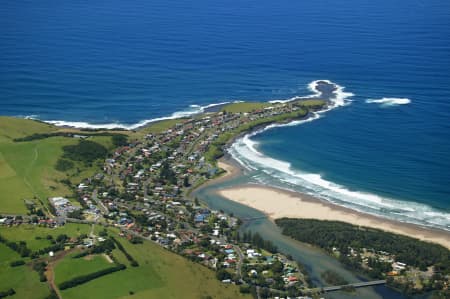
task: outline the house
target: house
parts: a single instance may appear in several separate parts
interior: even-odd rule
[[[195,214],[194,222],[197,223],[201,223],[205,222],[207,216],[203,214],[197,214],[196,216]]]

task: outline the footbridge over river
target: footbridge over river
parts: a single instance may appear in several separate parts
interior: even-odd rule
[[[326,292],[336,291],[347,288],[356,288],[373,286],[386,284],[386,280],[374,280],[376,281],[371,281],[354,283],[345,285],[334,286],[324,287],[321,289]]]

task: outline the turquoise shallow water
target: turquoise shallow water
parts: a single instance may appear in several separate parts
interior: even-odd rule
[[[266,0],[218,1],[195,0],[188,2],[170,0],[96,1],[56,1],[6,0],[0,6],[0,114],[36,118],[56,123],[80,126],[123,126],[132,128],[149,120],[186,115],[201,111],[208,105],[228,101],[285,99],[310,93],[307,84],[318,79],[330,79],[353,93],[347,105],[331,111],[316,121],[299,126],[278,128],[253,137],[256,149],[266,156],[286,163],[282,168],[268,169],[264,163],[258,166],[255,180],[319,194],[330,201],[375,214],[449,230],[450,188],[450,83],[450,2],[441,0],[319,1]]]

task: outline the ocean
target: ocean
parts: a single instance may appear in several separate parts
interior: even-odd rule
[[[84,127],[123,127],[133,129],[154,120],[191,115],[219,103],[242,100],[251,101],[283,100],[311,94],[312,81],[328,80],[341,87],[335,98],[336,107],[311,121],[274,128],[240,140],[231,148],[232,154],[244,163],[254,160],[250,174],[252,181],[315,194],[326,200],[355,209],[402,221],[450,230],[450,2],[439,0],[367,0],[269,1],[265,0],[217,1],[193,0],[188,2],[168,0],[97,1],[5,0],[0,7],[0,114],[38,119],[61,125]]]

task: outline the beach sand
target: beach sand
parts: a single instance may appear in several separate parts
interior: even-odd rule
[[[399,222],[363,213],[329,203],[305,194],[298,193],[275,188],[252,184],[219,190],[218,194],[228,199],[242,204],[263,212],[272,220],[284,217],[310,219],[342,221],[356,225],[380,229],[386,231],[416,238],[421,240],[441,244],[450,250],[450,233],[445,231],[425,228],[417,225]],[[227,171],[232,175],[240,171],[231,164],[221,160],[220,167]]]

